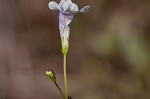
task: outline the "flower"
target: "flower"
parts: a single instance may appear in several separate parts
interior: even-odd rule
[[[70,0],[61,0],[59,4],[58,4],[54,1],[50,1],[48,5],[48,7],[52,10],[58,10],[59,12],[59,27],[60,33],[62,44],[62,49],[63,53],[67,53],[69,45],[69,40],[70,28],[69,26],[72,20],[73,20],[74,14],[79,13],[77,12],[85,13],[89,11],[90,7],[89,5],[88,5],[84,7],[80,10],[79,10],[77,5]]]
[[[78,6],[74,3],[73,4],[71,0],[61,0],[59,4],[59,5],[54,1],[50,1],[48,5],[48,7],[52,10],[58,10],[62,13],[66,15],[70,15],[80,12],[85,13],[89,11],[90,6],[88,5],[84,7],[80,10],[78,10]]]

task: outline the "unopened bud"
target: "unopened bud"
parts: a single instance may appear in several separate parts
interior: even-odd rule
[[[56,82],[56,78],[55,73],[52,69],[50,71],[49,68],[47,72],[46,70],[46,74],[51,80],[51,81],[55,83]]]

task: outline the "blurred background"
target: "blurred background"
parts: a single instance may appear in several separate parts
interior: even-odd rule
[[[67,63],[67,70],[69,89],[69,94],[75,99],[150,99],[150,26],[150,0],[71,0],[78,4],[80,9],[81,8],[86,5],[90,5],[91,9],[89,13],[83,14],[80,13],[75,16],[71,26],[70,45]],[[58,83],[63,89],[63,59],[61,51],[61,44],[58,26],[58,12],[49,10],[48,6],[49,0],[0,0],[0,99],[60,99],[62,98],[56,88],[45,74],[45,72],[48,68],[53,69],[56,73]],[[59,0],[55,1],[59,3]]]

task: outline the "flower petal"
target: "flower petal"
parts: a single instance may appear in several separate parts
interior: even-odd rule
[[[68,35],[67,33],[68,36],[66,37],[69,37],[70,31],[70,27],[69,26],[71,22],[72,21],[74,16],[72,15],[67,16],[60,12],[59,15],[59,28],[61,37],[65,36],[64,35],[64,30],[67,26],[68,30]]]
[[[65,1],[62,6],[63,6],[63,11],[65,12],[69,10],[69,7],[71,3],[69,2],[71,1]]]
[[[66,23],[69,27],[69,25],[72,21],[74,17],[74,15],[70,15],[65,17],[67,18]]]
[[[65,23],[66,25],[65,20],[65,15],[64,14],[60,12],[59,15],[59,27],[61,39],[63,37],[64,33]]]
[[[71,13],[75,13],[79,11],[78,8],[78,7],[75,3],[71,3],[69,6],[69,12]]]
[[[59,26],[60,28],[66,25],[69,26],[69,25],[73,19],[74,15],[67,15],[67,16],[60,12],[59,15]]]
[[[71,3],[73,2],[70,0],[66,0]]]
[[[54,1],[50,1],[52,2],[49,2],[48,7],[52,10],[60,10],[60,8],[58,4]]]
[[[88,5],[84,7],[79,11],[82,13],[87,13],[89,10],[91,6]]]
[[[61,0],[59,4],[60,7],[62,7],[62,5],[67,1],[65,0]]]

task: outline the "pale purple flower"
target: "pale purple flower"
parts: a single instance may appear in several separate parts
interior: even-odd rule
[[[68,42],[66,41],[69,40],[70,28],[69,26],[72,20],[73,20],[74,14],[79,13],[77,12],[85,13],[89,11],[90,7],[89,5],[88,5],[84,7],[80,10],[79,10],[77,5],[70,0],[61,0],[59,4],[58,4],[54,1],[50,1],[48,5],[48,7],[52,10],[58,10],[59,12],[59,27],[61,39],[63,40],[64,46],[67,46]]]

